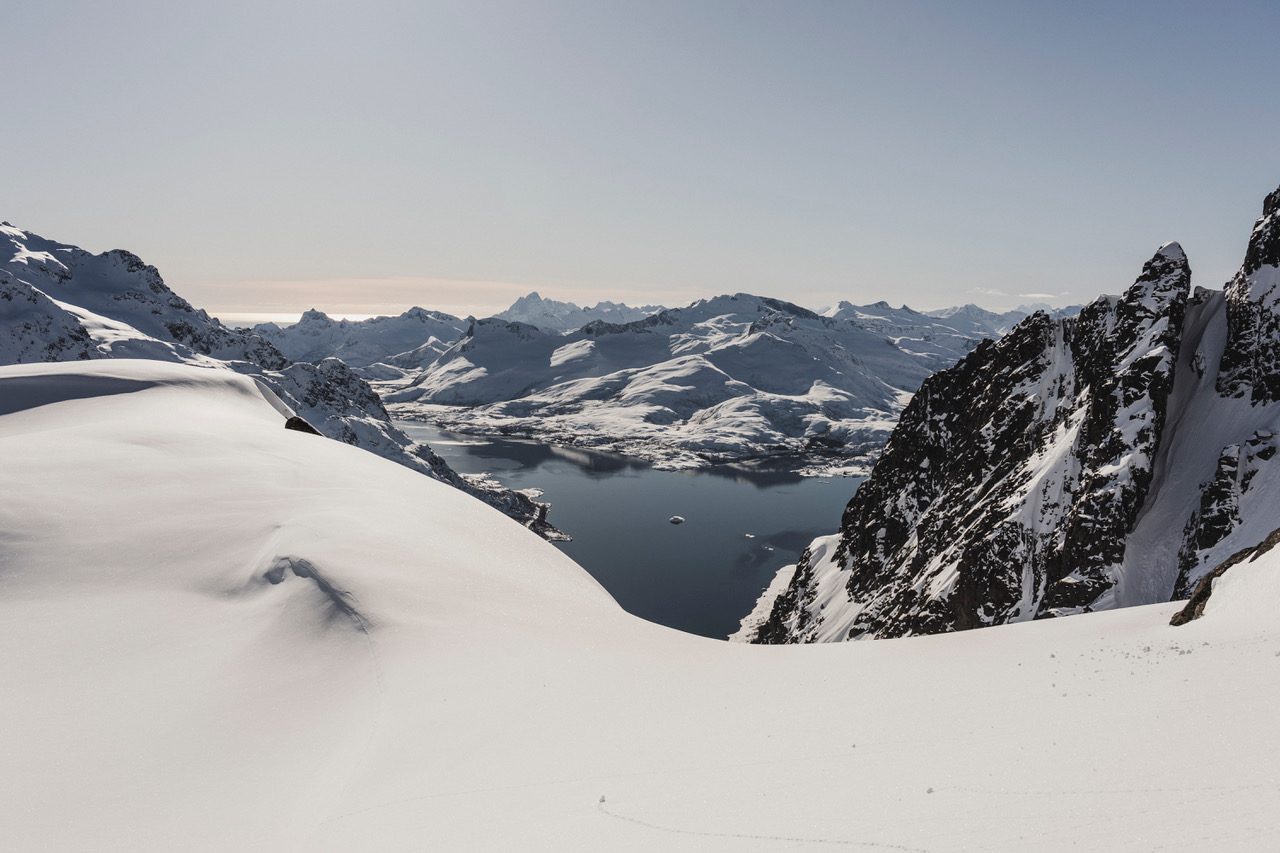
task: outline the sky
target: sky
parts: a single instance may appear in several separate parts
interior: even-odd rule
[[[156,266],[179,294],[223,317],[288,317],[312,306],[343,317],[397,312],[416,304],[461,315],[492,313],[528,291],[587,304],[604,299],[675,305],[720,293],[746,291],[820,308],[842,299],[929,308],[969,302],[1002,309],[1029,302],[1070,303],[1125,289],[1160,243],[1181,240],[1199,285],[1218,287],[1237,269],[1264,195],[1280,183],[1280,128],[1275,65],[1280,3],[1066,3],[608,2],[306,3],[257,0],[251,3],[6,3],[0,220],[95,251],[126,247]]]

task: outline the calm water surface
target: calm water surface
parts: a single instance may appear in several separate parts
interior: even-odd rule
[[[624,456],[513,439],[494,439],[448,433],[428,425],[402,421],[397,424],[417,440],[427,442],[460,473],[489,473],[511,488],[541,488],[552,509],[548,519],[575,538],[556,545],[593,575],[628,612],[658,623],[701,635],[724,638],[738,626],[778,568],[792,563],[814,537],[834,532],[859,480],[851,478],[803,478],[788,472],[747,470],[725,467],[687,472],[660,471]],[[669,524],[672,515],[684,516],[686,524]]]

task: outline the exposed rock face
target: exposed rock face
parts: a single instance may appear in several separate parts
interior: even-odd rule
[[[1228,341],[1218,379],[1218,390],[1225,396],[1247,396],[1255,402],[1265,403],[1280,400],[1280,277],[1280,188],[1266,197],[1262,216],[1255,224],[1241,269],[1226,287],[1228,327]]]
[[[1170,621],[1171,626],[1180,626],[1201,617],[1212,594],[1214,583],[1231,568],[1244,562],[1251,561],[1273,549],[1280,541],[1280,527],[1273,531],[1258,545],[1243,549],[1224,561],[1201,579],[1190,594],[1186,606],[1175,614]]]
[[[1165,600],[1190,593],[1213,565],[1276,528],[1280,470],[1271,465],[1280,441],[1280,196],[1269,194],[1242,267],[1222,295],[1200,290],[1189,300],[1190,268],[1180,246],[1162,246],[1124,296],[1100,298],[1070,320],[1033,314],[999,342],[983,344],[958,364],[929,378],[902,415],[878,463],[845,512],[835,547],[816,547],[792,570],[791,582],[757,607],[746,638],[759,642],[810,642],[934,633]]]
[[[296,415],[292,415],[285,421],[285,429],[301,432],[318,436],[323,436],[320,432],[313,427],[304,419]]]
[[[218,369],[230,369],[257,378],[303,421],[323,435],[366,449],[467,491],[548,537],[562,535],[546,522],[547,507],[491,481],[462,478],[426,445],[415,442],[393,425],[381,401],[365,380],[337,358],[326,358],[317,363],[293,362],[254,331],[227,327],[170,290],[156,270],[131,253],[117,249],[97,255],[5,225],[0,225],[0,363],[103,358],[140,358],[191,363]],[[437,317],[410,313],[401,319],[411,324],[435,323]]]
[[[8,332],[0,343],[0,355],[6,363],[21,363],[86,359],[95,357],[97,353],[89,333],[77,319],[63,311],[43,293],[18,280],[5,270],[0,270],[0,326]]]
[[[1192,594],[1202,561],[1202,554],[1211,551],[1241,524],[1241,503],[1258,473],[1276,453],[1276,435],[1269,430],[1256,431],[1245,443],[1228,445],[1221,451],[1213,479],[1207,483],[1200,497],[1199,507],[1186,526],[1179,556],[1179,573],[1173,596],[1181,598]]]

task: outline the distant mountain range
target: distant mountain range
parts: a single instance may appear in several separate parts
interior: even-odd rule
[[[929,374],[955,362],[986,337],[997,335],[1016,318],[969,307],[955,311],[959,322],[881,303],[862,307],[843,303],[823,316],[788,302],[743,293],[702,300],[684,308],[666,309],[629,323],[594,322],[566,335],[495,317],[473,322],[466,335],[402,388],[383,387],[388,406],[401,417],[426,417],[455,430],[530,435],[554,442],[607,448],[644,458],[665,467],[693,467],[717,462],[787,458],[801,468],[864,469],[912,393]]]
[[[337,321],[316,310],[306,311],[296,325],[260,324],[253,330],[293,360],[338,357],[377,385],[398,416],[431,420],[458,431],[537,436],[550,442],[613,449],[670,468],[761,458],[782,459],[807,472],[863,472],[909,396],[930,373],[954,363],[981,340],[1002,335],[1037,308],[993,312],[971,304],[924,313],[879,302],[865,306],[843,301],[819,314],[784,301],[745,294],[727,295],[675,309],[602,302],[588,308],[544,298],[534,291],[492,318],[463,318],[415,307],[399,316]],[[1052,319],[1076,313],[1073,307],[1045,310]]]
[[[495,316],[499,319],[532,325],[551,332],[570,332],[596,321],[619,324],[640,320],[663,310],[663,306],[651,305],[632,307],[625,304],[603,301],[589,307],[580,307],[573,303],[542,298],[536,291],[516,300],[509,308]]]

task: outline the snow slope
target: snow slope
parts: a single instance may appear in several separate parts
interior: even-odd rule
[[[381,387],[392,411],[399,416],[427,418],[461,431],[533,435],[554,443],[602,447],[645,458],[664,467],[678,468],[765,457],[786,458],[809,470],[825,456],[829,467],[864,469],[912,393],[931,372],[954,363],[988,333],[968,327],[968,332],[905,307],[843,305],[827,318],[790,303],[746,294],[719,296],[623,325],[595,322],[568,334],[549,333],[531,325],[492,318],[475,322],[466,336],[405,387]]]
[[[809,647],[748,647],[691,637],[630,618],[569,559],[516,523],[458,491],[353,447],[285,429],[275,401],[249,376],[155,361],[97,360],[0,367],[0,755],[0,821],[8,849],[107,850],[920,850],[1257,850],[1280,846],[1276,815],[1280,646],[1275,557],[1234,567],[1221,578],[1201,620],[1171,629],[1169,604],[943,636]]]
[[[156,269],[129,252],[117,250],[96,254],[4,224],[0,224],[0,364],[107,358],[141,358],[184,363],[252,375],[267,386],[293,411],[326,436],[363,448],[470,493],[521,520],[548,537],[564,536],[546,521],[547,506],[484,477],[462,477],[427,446],[413,441],[393,424],[379,397],[345,362],[331,357],[312,362],[292,361],[256,332],[225,326],[172,291]],[[407,314],[409,324],[421,324]],[[375,323],[365,329],[383,329]]]

